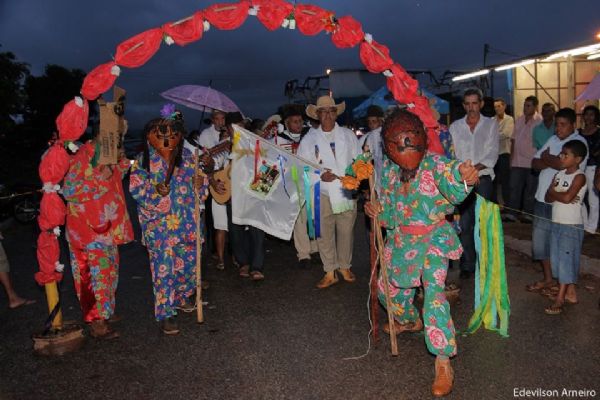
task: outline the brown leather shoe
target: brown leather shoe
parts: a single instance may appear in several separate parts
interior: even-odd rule
[[[328,271],[330,272],[326,272],[325,276],[317,283],[316,287],[320,289],[326,288],[338,282],[338,279],[334,271]]]
[[[96,320],[91,322],[90,327],[90,336],[98,339],[107,340],[118,338],[120,336],[119,332],[112,329],[105,320]]]
[[[413,333],[415,332],[419,332],[423,330],[423,324],[420,318],[414,322],[400,323],[394,320],[395,335],[397,335],[403,332],[409,332]],[[384,324],[383,327],[384,332],[389,335],[390,331],[389,324]]]
[[[356,278],[352,271],[349,268],[345,269],[341,269],[341,268],[337,270],[339,274],[340,274],[344,281],[349,282],[351,283],[356,281]]]
[[[439,358],[436,358],[435,365],[435,379],[432,386],[432,394],[436,397],[442,397],[447,395],[451,392],[453,387],[454,373],[450,363],[450,360],[448,359],[443,360]]]

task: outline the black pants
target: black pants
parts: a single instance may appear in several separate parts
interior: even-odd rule
[[[264,258],[265,254],[264,247],[265,232],[252,226],[233,224],[232,219],[231,204],[227,203],[228,224],[229,238],[233,254],[240,266],[249,265],[251,271],[263,271]]]

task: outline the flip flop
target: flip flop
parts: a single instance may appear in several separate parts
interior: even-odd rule
[[[14,306],[9,306],[9,308],[14,310],[15,309],[25,306],[31,305],[36,303],[36,300],[30,299],[23,299],[23,301],[18,304]]]
[[[551,305],[553,306],[548,307],[545,309],[545,313],[548,315],[558,315],[562,313],[563,311],[563,306],[555,305]]]
[[[526,285],[526,290],[530,292],[539,292],[544,289],[550,287],[554,286],[554,283],[546,283],[542,281],[538,281],[531,284]]]

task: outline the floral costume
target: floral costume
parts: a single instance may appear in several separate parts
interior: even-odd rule
[[[69,246],[72,272],[76,291],[82,310],[84,321],[105,320],[114,315],[115,301],[115,294],[118,282],[118,274],[119,258],[117,245],[129,242],[133,239],[133,229],[126,209],[122,180],[129,167],[129,160],[123,159],[117,165],[104,167],[112,169],[112,176],[107,180],[101,177],[100,166],[93,167],[93,159],[95,152],[95,145],[91,142],[86,142],[70,160],[70,167],[63,184],[63,195],[67,202],[66,232]]]
[[[138,156],[132,167],[130,179],[130,191],[133,197],[137,201],[139,218],[142,229],[143,243],[147,248],[150,256],[150,263],[155,301],[155,316],[158,321],[177,315],[175,307],[185,303],[195,290],[196,246],[196,238],[195,199],[193,182],[194,170],[194,161],[192,153],[187,149],[183,149],[181,166],[175,168],[170,183],[170,193],[164,197],[159,194],[155,187],[159,182],[164,182],[169,164],[158,154],[154,148],[149,146],[149,172],[142,167],[142,153]],[[200,201],[204,201],[208,193],[208,181],[205,176],[200,195]]]
[[[436,355],[451,356],[456,354],[455,330],[444,291],[448,259],[459,259],[462,252],[460,242],[452,226],[446,221],[445,216],[467,196],[458,168],[459,161],[451,161],[444,157],[427,153],[421,162],[415,178],[411,180],[407,194],[401,193],[400,167],[385,156],[384,160],[381,201],[383,206],[383,212],[380,217],[383,225],[387,230],[387,239],[384,252],[385,263],[388,269],[388,276],[393,312],[396,320],[401,323],[416,322],[420,315],[413,304],[416,287],[420,286],[422,280],[425,293],[423,311],[426,344],[430,352]],[[380,274],[379,283],[379,299],[385,306],[384,283]]]

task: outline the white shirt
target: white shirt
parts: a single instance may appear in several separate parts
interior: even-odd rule
[[[574,203],[563,203],[559,201],[554,201],[552,204],[552,221],[561,224],[578,225],[583,224],[582,208],[582,204],[588,184],[584,184],[577,194],[579,200]],[[562,170],[555,174],[553,181],[556,192],[567,192],[571,186],[574,179],[577,175],[583,175],[585,179],[585,174],[579,170],[571,174],[567,174],[566,170]]]
[[[511,139],[513,135],[514,127],[514,121],[513,117],[507,114],[504,114],[503,118],[499,119],[497,115],[492,119],[495,119],[498,124],[499,136],[499,154],[511,154]]]
[[[356,156],[360,155],[359,143],[354,132],[346,128],[341,127],[336,123],[332,132],[323,132],[320,128],[316,129],[312,128],[303,138],[298,148],[297,155],[305,159],[321,166],[323,170],[328,169],[340,177],[344,176],[346,167],[350,165]],[[336,214],[345,211],[353,206],[352,197],[351,193],[342,188],[340,180],[337,179],[331,182],[321,182],[321,193],[329,196],[333,211]],[[313,177],[313,182],[314,180],[319,177]]]
[[[456,158],[462,161],[471,160],[473,165],[482,164],[487,167],[479,171],[479,176],[489,175],[493,180],[495,176],[493,170],[498,158],[499,139],[498,125],[495,119],[489,118],[481,115],[472,133],[466,122],[466,116],[452,123],[449,128],[452,139],[454,145]]]
[[[559,137],[555,135],[551,136],[542,148],[534,155],[534,159],[540,159],[543,152],[547,149],[549,149],[549,154],[555,156],[559,155],[562,150],[563,145],[567,142],[573,140],[578,140],[583,142],[587,146],[586,139],[576,131],[563,140],[559,139]],[[540,202],[545,202],[545,195],[555,175],[558,171],[555,169],[549,167],[541,170],[538,180],[538,184],[535,196],[535,199]],[[580,165],[580,169],[584,171],[586,166],[588,157],[586,157]]]

